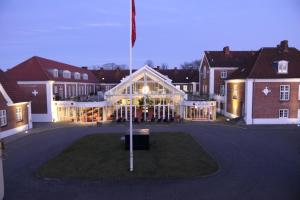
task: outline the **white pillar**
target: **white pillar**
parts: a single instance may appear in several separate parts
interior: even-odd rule
[[[118,109],[119,109],[117,104],[116,107],[116,120],[118,120]]]
[[[127,115],[128,117],[127,110],[127,103],[125,106],[125,118],[127,122]]]
[[[169,121],[170,116],[169,118],[170,112],[170,105],[168,103],[168,114],[167,118]]]
[[[136,119],[136,114],[137,114],[136,110],[137,110],[136,106],[134,106],[134,116]]]
[[[163,105],[163,119],[165,119],[165,105]]]
[[[160,120],[161,116],[160,114],[162,113],[160,113],[161,107],[161,105],[158,105],[158,117]]]

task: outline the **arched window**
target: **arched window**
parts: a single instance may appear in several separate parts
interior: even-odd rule
[[[83,79],[86,80],[88,80],[88,74],[84,73],[83,75]]]
[[[58,71],[58,69],[53,69],[53,77],[57,78],[59,76]]]
[[[67,70],[64,70],[63,73],[63,77],[69,79],[71,78],[71,72]]]
[[[74,78],[77,80],[80,80],[80,73],[79,72],[75,72],[74,74]]]

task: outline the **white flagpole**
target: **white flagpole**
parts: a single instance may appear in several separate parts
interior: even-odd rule
[[[133,170],[133,130],[132,113],[132,0],[128,0],[130,1],[130,41],[129,45],[130,49],[129,52],[129,59],[130,77],[130,172],[134,171]]]

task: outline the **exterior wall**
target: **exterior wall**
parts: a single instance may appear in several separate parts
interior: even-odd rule
[[[226,85],[226,109],[225,115],[232,118],[244,116],[245,106],[245,83],[243,82],[227,82]],[[237,94],[235,98],[234,90],[235,84],[237,89],[236,95]]]
[[[28,100],[30,100],[32,103],[32,114],[47,114],[47,97],[46,84],[19,84],[19,85],[25,94]],[[35,97],[32,93],[33,91],[37,91],[38,93]]]
[[[268,118],[266,119],[273,118],[279,118],[279,109],[289,109],[289,114],[288,118],[293,119],[298,118],[298,109],[300,109],[300,101],[298,98],[299,88],[300,82],[254,82],[253,91],[253,118],[259,119]],[[280,85],[290,85],[290,97],[288,101],[280,101]],[[262,91],[267,87],[271,92],[266,96]]]
[[[223,85],[225,86],[225,79],[222,79],[221,77],[221,73],[222,71],[226,71],[227,73],[227,77],[228,77],[236,70],[227,70],[225,67],[224,70],[219,70],[221,69],[215,70],[214,71],[214,94],[220,95],[221,93],[220,89],[222,84]]]

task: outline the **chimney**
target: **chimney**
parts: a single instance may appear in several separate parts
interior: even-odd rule
[[[229,55],[230,54],[230,50],[229,46],[225,46],[223,49],[223,51],[225,55]]]
[[[87,66],[83,66],[80,68],[87,70],[89,68]]]
[[[287,51],[288,53],[288,48],[289,48],[288,44],[288,40],[284,40],[280,42],[280,47],[282,51],[286,53]]]
[[[157,66],[156,69],[159,70],[160,70],[160,66]]]

